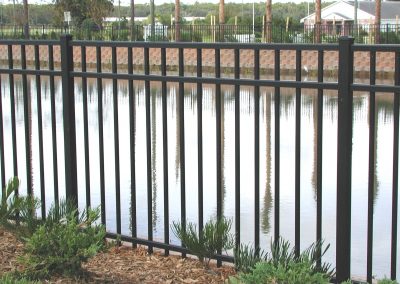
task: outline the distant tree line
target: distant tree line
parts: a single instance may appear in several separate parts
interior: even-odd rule
[[[64,11],[70,11],[73,23],[78,26],[92,24],[101,27],[103,17],[117,16],[126,17],[130,17],[131,10],[129,6],[121,6],[119,10],[110,0],[55,0],[53,4],[38,5],[34,4],[29,4],[29,24],[34,24],[55,25],[59,26],[64,24]],[[310,14],[314,12],[314,5],[308,5],[307,1],[302,3],[272,3],[273,17],[272,21],[274,25],[285,25],[288,17],[290,25],[295,25],[299,24],[301,18],[305,17],[308,12],[308,7]],[[181,22],[184,22],[183,17],[205,17],[205,20],[196,20],[195,24],[211,24],[211,16],[215,16],[218,23],[219,11],[219,4],[203,3],[197,2],[191,5],[187,4],[180,4]],[[225,3],[225,23],[228,24],[252,24],[252,3],[239,4],[237,3]],[[9,4],[5,5],[0,5],[0,23],[22,25],[23,23],[23,4],[18,4],[14,5]],[[171,14],[173,17],[175,10],[175,5],[172,3],[166,3],[155,7],[155,16],[157,20],[163,24],[171,24]],[[261,25],[265,13],[265,3],[255,3],[255,25]],[[149,17],[150,13],[150,5],[146,4],[135,4],[135,17]],[[330,4],[331,3],[323,3],[323,7]]]

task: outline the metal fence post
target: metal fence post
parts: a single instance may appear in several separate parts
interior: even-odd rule
[[[337,282],[339,283],[350,278],[351,217],[351,173],[352,145],[353,95],[351,87],[353,80],[353,65],[354,55],[352,51],[352,46],[354,43],[354,38],[350,37],[341,37],[339,40],[339,53],[338,104],[338,141],[337,164],[337,205],[336,260],[336,268]]]
[[[64,141],[65,155],[65,174],[66,198],[71,199],[76,207],[78,206],[77,173],[76,139],[75,120],[75,111],[74,88],[74,79],[71,75],[73,68],[73,49],[69,42],[73,39],[71,35],[61,35],[61,62],[62,84],[63,108]]]

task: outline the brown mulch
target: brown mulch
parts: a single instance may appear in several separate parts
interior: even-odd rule
[[[114,247],[103,253],[100,253],[83,265],[84,274],[76,278],[54,277],[45,283],[165,283],[169,284],[180,283],[224,283],[229,276],[235,274],[234,269],[229,266],[218,268],[211,264],[210,269],[206,269],[199,261],[191,258],[181,258],[179,255],[163,256],[161,252],[156,252],[150,255],[145,248],[133,249],[127,246]],[[19,241],[10,233],[0,227],[0,276],[5,273],[21,269],[16,258],[23,254],[23,244]]]

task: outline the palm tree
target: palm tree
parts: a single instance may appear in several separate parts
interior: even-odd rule
[[[28,0],[23,0],[23,16],[24,30],[24,34],[25,38],[29,38],[29,22],[28,5]]]
[[[175,41],[180,41],[180,23],[181,22],[180,15],[180,0],[175,0]]]
[[[375,43],[380,43],[380,33],[381,15],[381,0],[376,0],[375,3],[375,23],[374,21],[375,27]]]
[[[219,35],[219,41],[224,41],[224,31],[225,17],[224,4],[224,0],[220,0],[219,9],[219,28],[220,26]]]
[[[225,24],[225,20],[224,5],[224,0],[220,0],[219,9],[219,24]]]
[[[134,40],[134,23],[135,19],[134,10],[134,0],[131,0],[130,3],[130,8],[131,20],[130,24],[131,22],[131,40]]]
[[[321,43],[321,0],[316,0],[315,3],[315,30],[314,28],[315,34],[315,43]]]
[[[272,0],[267,0],[266,3],[266,19],[265,34],[265,38],[266,42],[272,42]]]

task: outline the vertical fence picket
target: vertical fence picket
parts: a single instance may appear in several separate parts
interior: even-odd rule
[[[254,227],[254,245],[257,254],[260,249],[260,87],[255,85],[254,90],[254,172],[255,186],[254,190],[255,194],[254,201],[254,216],[255,220]],[[255,48],[254,53],[254,80],[260,80],[260,50]]]
[[[199,232],[203,231],[204,219],[204,203],[203,180],[203,86],[200,82],[197,85],[197,122],[198,156],[198,211],[199,217],[198,215]],[[198,48],[197,51],[197,77],[200,78],[202,77],[202,49]]]
[[[152,203],[153,196],[152,193],[152,189],[151,166],[152,168],[151,159],[152,155],[151,142],[151,111],[150,104],[151,96],[150,81],[145,79],[145,96],[146,118],[146,147],[147,169],[147,206],[148,236],[148,240],[153,241],[153,226]],[[149,49],[148,47],[144,47],[144,67],[145,75],[150,75]],[[149,253],[153,253],[153,247],[149,245],[148,249]]]
[[[117,234],[121,235],[121,205],[120,182],[120,162],[119,139],[119,122],[118,91],[118,83],[117,79],[113,79],[113,114],[114,114],[113,118],[114,122],[114,145],[115,167],[115,183],[116,205],[116,220]],[[111,51],[112,55],[112,73],[116,75],[118,71],[117,68],[117,48],[114,46]]]
[[[52,154],[53,160],[53,182],[54,190],[53,188],[54,196],[54,202],[57,206],[59,203],[59,197],[58,164],[57,143],[56,120],[56,114],[55,91],[55,80],[54,75],[50,75],[49,82],[50,80],[50,90],[51,112],[51,118],[52,140],[52,144],[53,150]],[[53,45],[49,45],[48,48],[49,56],[48,54],[49,66],[49,71],[54,72],[54,49]]]
[[[75,121],[75,105],[74,82],[74,77],[70,76],[73,69],[73,49],[71,45],[72,36],[68,35],[63,35],[61,38],[61,57],[62,79],[63,114],[64,132],[65,169],[66,197],[71,200],[76,208],[78,208],[78,197],[77,174],[76,138]]]
[[[99,77],[97,80],[98,110],[98,123],[99,155],[100,177],[100,182],[101,216],[101,221],[104,226],[106,223],[106,211],[105,188],[104,151],[104,144],[103,121],[103,100],[102,79]],[[96,46],[96,70],[98,74],[102,74],[102,54],[100,46]]]
[[[27,194],[31,195],[33,191],[32,186],[32,150],[31,145],[32,145],[31,141],[32,137],[31,138],[32,132],[32,115],[31,92],[28,86],[27,75],[23,73],[22,78],[22,88],[24,104],[24,121],[25,143],[25,153],[26,168],[27,190]],[[21,44],[21,67],[23,70],[27,70],[26,50],[26,46]]]
[[[396,279],[397,262],[397,237],[398,205],[398,171],[399,149],[399,113],[400,93],[394,93],[394,98],[393,115],[394,119],[393,126],[393,158],[392,199],[392,219],[391,246],[391,279],[394,280]],[[400,87],[400,52],[395,52],[395,85]]]
[[[13,166],[13,174],[14,176],[18,176],[18,167],[17,160],[18,162],[17,153],[16,130],[16,126],[15,99],[15,93],[14,86],[15,88],[14,79],[14,75],[11,73],[9,74],[10,94],[11,119],[12,148]],[[10,70],[14,69],[13,54],[12,45],[8,45],[8,67]],[[15,193],[18,194],[18,192]]]
[[[37,105],[38,128],[39,160],[39,167],[40,185],[41,207],[41,217],[44,219],[46,216],[45,182],[44,169],[44,165],[43,142],[43,129],[42,116],[43,118],[42,109],[42,103],[41,80],[41,76],[36,74],[36,83]],[[40,62],[39,45],[34,45],[35,70],[40,70]]]
[[[317,151],[317,162],[316,185],[317,199],[316,214],[317,218],[316,223],[316,240],[319,244],[322,240],[322,157],[323,151],[322,147],[323,143],[323,90],[318,88],[317,95]],[[318,82],[322,83],[324,79],[324,68],[324,51],[318,51]],[[319,256],[317,263],[317,266],[321,267],[321,261],[320,257],[322,252],[318,252]]]
[[[0,187],[1,185],[1,190],[5,188],[6,183],[5,178],[5,167],[4,148],[4,140],[3,111],[3,100],[2,95],[3,97],[2,88],[2,78],[0,73],[0,166],[1,182]]]
[[[296,87],[296,91],[295,108],[296,108],[295,121],[296,126],[295,127],[295,252],[296,256],[300,256],[300,215],[301,183],[301,171],[300,167],[301,163],[301,89]],[[296,80],[297,82],[301,81],[301,50],[296,50]]]
[[[128,81],[129,103],[129,116],[130,138],[130,166],[131,192],[130,190],[131,198],[130,203],[131,211],[130,209],[131,217],[131,228],[132,246],[136,247],[135,239],[137,238],[137,221],[136,198],[136,164],[135,137],[135,122],[136,116],[135,109],[135,102],[136,104],[135,95],[134,83],[133,79]],[[128,47],[127,51],[128,57],[128,74],[131,75],[133,74],[133,52],[131,47]]]
[[[162,83],[162,112],[163,134],[163,163],[164,197],[164,243],[169,244],[169,189],[168,166],[168,130],[167,107],[167,84],[164,80]],[[165,48],[161,48],[161,72],[162,76],[167,76],[166,50]],[[169,250],[165,249],[165,255],[169,255]]]
[[[241,174],[240,167],[240,85],[235,83],[235,236],[236,238],[235,243],[237,249],[240,245],[240,185],[240,172]],[[239,80],[240,76],[240,50],[235,48],[234,53],[234,78]]]
[[[375,96],[375,92],[370,92],[369,103],[369,159],[368,182],[368,214],[367,237],[367,280],[370,284],[372,281],[373,241],[373,221],[374,201],[375,183],[376,147],[376,136],[375,138],[376,130],[376,122],[375,111],[376,107]],[[370,85],[375,85],[376,77],[376,52],[372,51],[370,54]]]
[[[274,209],[274,241],[277,242],[280,236],[280,88],[275,86],[274,91],[274,96],[275,126],[275,156],[274,167],[275,175],[274,180],[275,186]],[[274,79],[279,82],[280,78],[280,50],[276,48],[275,52],[274,73]]]
[[[336,269],[337,281],[342,282],[350,278],[350,262],[351,216],[351,174],[352,140],[352,121],[353,93],[351,87],[353,80],[353,57],[352,46],[354,42],[354,38],[342,37],[339,42],[339,68],[338,97],[338,137],[337,160],[337,221],[336,243],[341,245],[336,245]]]

